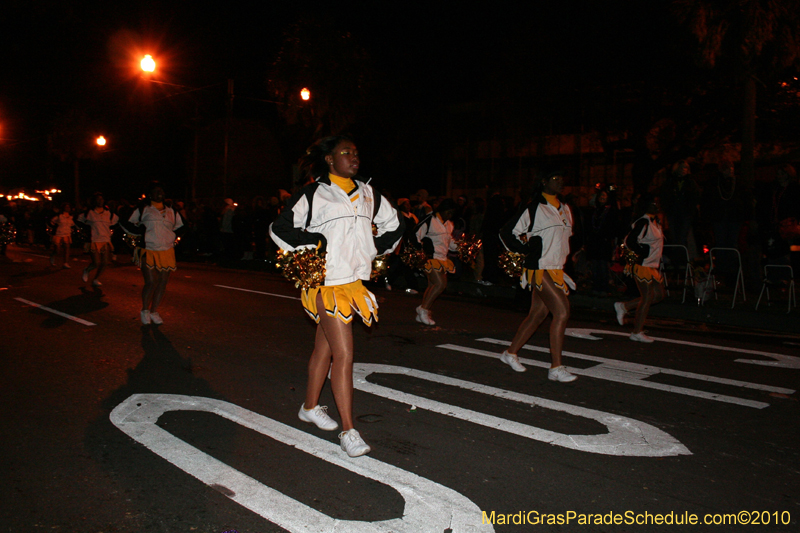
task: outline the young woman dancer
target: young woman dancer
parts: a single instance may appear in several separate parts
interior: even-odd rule
[[[61,213],[55,217],[50,221],[50,225],[55,228],[52,240],[53,247],[50,258],[51,265],[55,265],[55,258],[61,252],[63,260],[62,268],[67,269],[71,268],[69,263],[70,249],[72,242],[72,230],[75,225],[71,211],[71,207],[67,202],[61,205]]]
[[[550,332],[551,367],[548,373],[549,380],[569,383],[577,378],[562,365],[561,359],[566,326],[570,312],[568,283],[574,290],[574,282],[562,271],[569,252],[569,238],[572,233],[572,214],[568,206],[557,199],[564,186],[563,172],[557,171],[545,175],[535,186],[532,200],[522,211],[501,229],[500,238],[506,248],[513,252],[527,254],[521,279],[521,287],[532,289],[532,299],[529,313],[520,326],[509,347],[501,356],[501,360],[517,372],[522,372],[527,369],[519,362],[518,353],[549,313],[553,314]]]
[[[444,292],[447,285],[447,273],[456,272],[453,262],[447,258],[448,251],[457,251],[457,246],[452,236],[453,226],[452,219],[456,211],[456,204],[451,198],[445,198],[436,206],[432,212],[422,219],[415,229],[415,235],[418,242],[420,242],[428,258],[424,268],[428,281],[428,285],[423,295],[423,303],[416,308],[417,321],[427,325],[435,325],[431,315],[431,309],[434,302],[439,295]]]
[[[637,255],[637,262],[632,268],[632,273],[638,289],[640,293],[640,297],[627,302],[616,302],[614,306],[619,325],[624,325],[624,317],[631,310],[636,309],[633,332],[630,336],[630,340],[646,343],[651,343],[655,340],[643,332],[644,325],[650,306],[663,300],[665,293],[662,276],[659,267],[662,255],[664,235],[657,218],[659,211],[659,205],[657,199],[651,196],[645,196],[640,199],[639,203],[641,216],[632,224],[632,228],[625,239],[625,245]]]
[[[298,413],[299,418],[324,430],[335,430],[338,424],[326,414],[327,407],[317,403],[330,370],[332,391],[344,430],[339,435],[341,447],[349,456],[356,457],[368,453],[370,449],[353,425],[353,348],[352,319],[355,311],[368,326],[377,320],[377,301],[361,282],[370,279],[372,261],[377,255],[392,252],[403,235],[404,224],[397,210],[372,187],[357,177],[360,161],[355,144],[348,137],[336,136],[322,139],[309,148],[300,163],[302,176],[312,173],[317,179],[303,188],[290,201],[270,227],[270,235],[279,247],[288,252],[311,247],[327,253],[324,285],[313,289],[303,289],[301,297],[303,307],[317,324],[315,344],[308,367],[308,382],[305,400]],[[373,223],[378,230],[373,235]]]
[[[140,317],[142,325],[154,324],[159,325],[163,324],[163,319],[157,311],[165,293],[170,273],[176,270],[176,261],[174,247],[177,234],[184,225],[181,215],[164,204],[165,194],[163,189],[157,182],[150,185],[144,205],[134,211],[125,226],[127,231],[139,233],[144,232],[144,249],[137,249],[137,259],[144,278],[144,286],[142,292],[142,307]]]
[[[92,208],[79,215],[77,222],[89,226],[91,230],[91,263],[82,271],[82,280],[88,283],[89,273],[96,268],[97,270],[91,286],[98,287],[102,285],[99,279],[103,271],[111,259],[112,250],[111,239],[111,227],[119,223],[119,217],[105,207],[105,203],[102,194],[98,192],[92,198]]]

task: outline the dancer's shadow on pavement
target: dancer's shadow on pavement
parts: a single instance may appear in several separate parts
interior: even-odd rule
[[[102,401],[99,416],[87,424],[84,441],[85,449],[100,470],[113,479],[123,497],[109,497],[110,502],[116,507],[115,514],[129,518],[139,531],[186,531],[199,528],[205,530],[212,523],[219,523],[213,508],[206,509],[203,503],[209,501],[209,494],[217,494],[204,485],[193,482],[190,476],[134,440],[114,425],[109,418],[111,411],[134,394],[141,393],[198,396],[221,399],[206,380],[194,376],[192,360],[179,353],[167,336],[157,326],[141,326],[142,358],[136,366],[128,371],[128,380]],[[182,412],[179,425],[192,425],[193,412]],[[170,495],[170,513],[173,517],[164,522],[165,495]],[[228,499],[220,495],[211,507]],[[165,427],[161,417],[155,424]],[[168,418],[175,415],[167,412],[162,418]],[[171,431],[171,423],[164,428]],[[181,498],[172,498],[176,494],[181,494]]]
[[[81,318],[85,320],[89,320],[91,314],[108,307],[109,303],[102,300],[104,293],[98,288],[92,288],[80,287],[80,294],[68,297],[64,299],[42,304],[46,307],[74,317]],[[41,324],[41,328],[50,329],[58,328],[71,320],[66,317],[54,314],[45,310],[33,307],[31,313],[43,315],[45,318]]]

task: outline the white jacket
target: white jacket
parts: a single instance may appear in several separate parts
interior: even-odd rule
[[[506,248],[514,252],[526,254],[525,268],[537,270],[558,270],[563,269],[570,250],[569,238],[572,234],[573,217],[570,209],[563,201],[558,209],[548,203],[542,195],[538,200],[535,199],[503,227],[500,233],[500,238]]]
[[[360,280],[369,280],[372,270],[372,260],[377,256],[393,251],[403,235],[404,222],[390,202],[375,192],[371,186],[355,178],[356,189],[349,195],[326,176],[307,186],[291,200],[278,217],[270,226],[270,234],[274,242],[283,250],[292,251],[305,248],[316,248],[321,241],[326,253],[326,275],[324,285],[329,286],[341,285]],[[374,222],[378,233],[373,237],[372,226]],[[359,199],[350,202],[357,193]]]
[[[165,206],[163,211],[160,211],[151,205],[145,205],[142,210],[136,209],[128,221],[137,226],[144,225],[146,229],[144,236],[145,246],[146,249],[156,251],[165,251],[173,248],[176,237],[175,231],[184,225],[181,216],[171,208]]]
[[[453,223],[449,220],[443,223],[434,212],[425,217],[417,226],[415,235],[417,240],[421,243],[426,238],[430,240],[433,246],[433,254],[432,258],[441,261],[447,260],[448,251],[458,251],[458,246],[452,237]]]
[[[637,263],[650,268],[659,268],[662,257],[664,239],[664,235],[661,227],[656,218],[645,214],[634,222],[631,226],[632,229],[626,237],[625,244],[638,255]]]

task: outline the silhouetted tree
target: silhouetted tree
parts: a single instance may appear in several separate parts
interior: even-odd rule
[[[732,64],[736,78],[743,90],[741,139],[742,143],[741,160],[744,186],[752,186],[754,181],[755,125],[756,115],[756,82],[766,78],[771,78],[778,72],[788,67],[800,65],[800,0],[674,0],[673,7],[680,22],[688,28],[698,41],[698,63],[712,68],[724,60]]]

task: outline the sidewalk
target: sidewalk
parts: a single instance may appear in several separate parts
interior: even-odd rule
[[[788,305],[786,294],[772,294],[771,306],[767,306],[765,295],[757,311],[755,307],[761,287],[747,293],[747,301],[743,302],[740,295],[737,299],[736,304],[731,310],[731,294],[719,294],[719,300],[711,300],[703,306],[698,306],[696,298],[687,292],[686,302],[681,304],[682,290],[671,290],[671,295],[650,309],[649,317],[677,320],[752,331],[776,332],[796,336],[800,339],[800,308],[793,307],[791,313],[787,313]],[[486,286],[464,281],[449,281],[446,292],[478,298],[486,298],[515,301],[516,287],[496,285]],[[622,295],[618,298],[592,296],[585,291],[572,291],[569,298],[572,309],[587,309],[607,312],[611,321],[616,323],[613,305],[615,301],[627,300],[632,297]]]

